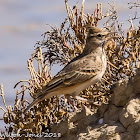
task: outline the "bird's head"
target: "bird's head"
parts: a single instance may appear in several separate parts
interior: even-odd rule
[[[110,39],[110,35],[112,32],[105,31],[100,29],[96,27],[90,26],[89,26],[85,29],[87,29],[87,43],[89,43],[93,44],[93,43],[97,45],[99,45],[105,42],[109,39]]]

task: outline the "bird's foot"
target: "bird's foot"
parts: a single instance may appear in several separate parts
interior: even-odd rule
[[[70,96],[65,96],[67,100],[67,102],[71,104],[71,107],[74,108],[72,109],[76,111],[80,110],[76,107],[75,102]],[[75,96],[75,99],[77,99],[77,102],[81,103],[79,104],[87,102],[87,99],[83,98],[79,96]]]
[[[83,98],[79,96],[74,97],[78,100],[79,100],[83,102],[87,102],[87,99]]]
[[[79,109],[75,106],[75,101],[69,96],[65,96],[67,100],[66,102],[68,102],[71,106],[73,109],[74,110],[78,111],[77,110]]]

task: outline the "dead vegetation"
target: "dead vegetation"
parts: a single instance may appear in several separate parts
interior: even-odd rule
[[[28,91],[32,98],[35,98],[39,90],[50,81],[52,77],[50,68],[55,64],[65,65],[72,59],[82,52],[85,42],[86,35],[85,26],[89,25],[98,26],[98,22],[106,17],[106,21],[104,24],[104,28],[109,31],[115,31],[114,36],[119,36],[118,39],[113,39],[107,43],[105,48],[108,59],[108,64],[106,72],[101,82],[99,82],[95,85],[90,87],[84,91],[82,91],[80,96],[81,96],[89,100],[85,104],[92,112],[96,108],[103,103],[107,104],[111,95],[110,91],[115,82],[127,76],[131,77],[135,74],[135,69],[140,67],[140,27],[135,30],[133,23],[134,18],[129,18],[130,24],[127,33],[123,31],[122,26],[119,22],[117,11],[114,5],[110,4],[110,9],[106,13],[102,13],[103,4],[98,4],[93,14],[85,14],[84,11],[84,0],[83,0],[81,8],[76,5],[72,8],[68,6],[68,2],[69,1],[65,0],[66,9],[68,16],[61,25],[61,27],[51,27],[51,30],[46,32],[41,36],[43,36],[43,40],[36,43],[34,52],[31,57],[28,61],[28,68],[30,72],[31,78],[28,80],[22,80],[17,83],[14,87],[21,85],[21,90],[17,92],[14,107],[8,106],[6,105],[4,97],[4,92],[1,84],[1,94],[6,109],[0,107],[4,112],[3,118],[4,122],[8,125],[5,132],[1,132],[1,134],[7,133],[10,134],[14,133],[22,135],[22,139],[27,133],[34,134],[43,134],[46,132],[51,132],[51,127],[53,124],[69,118],[69,114],[74,110],[69,103],[67,103],[64,96],[58,97],[55,96],[49,99],[43,101],[33,108],[24,116],[21,112],[28,106],[28,101],[23,97]],[[77,108],[82,110],[82,104],[73,99]],[[131,8],[139,7],[139,3],[131,3]],[[33,63],[36,63],[38,66],[37,71],[35,68]],[[138,20],[137,14],[135,14],[135,20]],[[17,136],[15,139],[19,137]]]

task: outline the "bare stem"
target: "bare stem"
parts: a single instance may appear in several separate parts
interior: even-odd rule
[[[3,84],[2,83],[0,89],[1,87],[1,94],[3,101],[4,105],[6,108],[7,110],[7,106],[5,101],[5,97],[3,96],[5,96],[3,88]]]

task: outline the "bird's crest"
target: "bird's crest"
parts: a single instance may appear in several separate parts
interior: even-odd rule
[[[87,33],[92,34],[102,32],[102,30],[94,26],[88,25],[84,28],[86,28]]]

